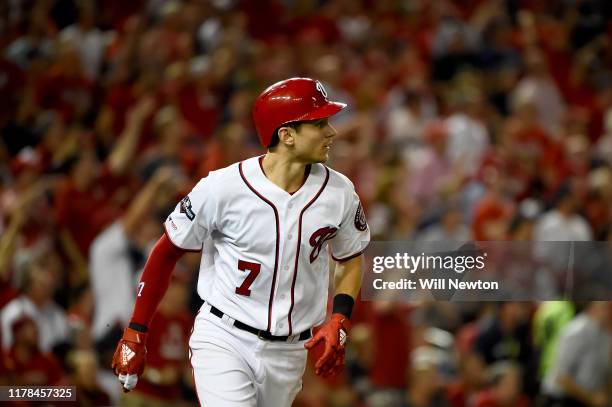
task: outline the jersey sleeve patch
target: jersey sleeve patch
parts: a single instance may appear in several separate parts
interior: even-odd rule
[[[354,219],[354,224],[356,229],[360,231],[365,231],[368,227],[364,211],[363,210],[361,203],[359,203],[356,212]]]
[[[189,196],[185,196],[180,202],[180,212],[185,214],[187,218],[191,221],[195,220],[195,214],[192,208],[192,205]]]

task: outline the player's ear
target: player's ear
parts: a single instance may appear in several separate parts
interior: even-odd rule
[[[281,127],[278,131],[278,135],[280,142],[284,144],[289,146],[293,146],[294,145],[296,132],[294,128],[288,127]]]

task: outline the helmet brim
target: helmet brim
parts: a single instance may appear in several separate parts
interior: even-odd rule
[[[339,102],[328,102],[327,104],[315,110],[310,112],[297,120],[295,121],[306,121],[317,120],[325,118],[330,117],[338,113],[345,108],[347,104]]]

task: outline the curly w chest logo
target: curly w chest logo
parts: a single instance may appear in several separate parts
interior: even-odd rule
[[[322,249],[325,242],[335,237],[338,230],[338,228],[334,227],[323,227],[314,232],[311,236],[309,240],[309,244],[311,245],[312,249],[310,253],[310,263],[313,263],[318,257]]]

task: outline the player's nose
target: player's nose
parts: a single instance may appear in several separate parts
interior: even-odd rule
[[[336,130],[331,124],[327,124],[326,129],[326,137],[328,138],[332,138],[336,136],[337,135],[337,131]]]

